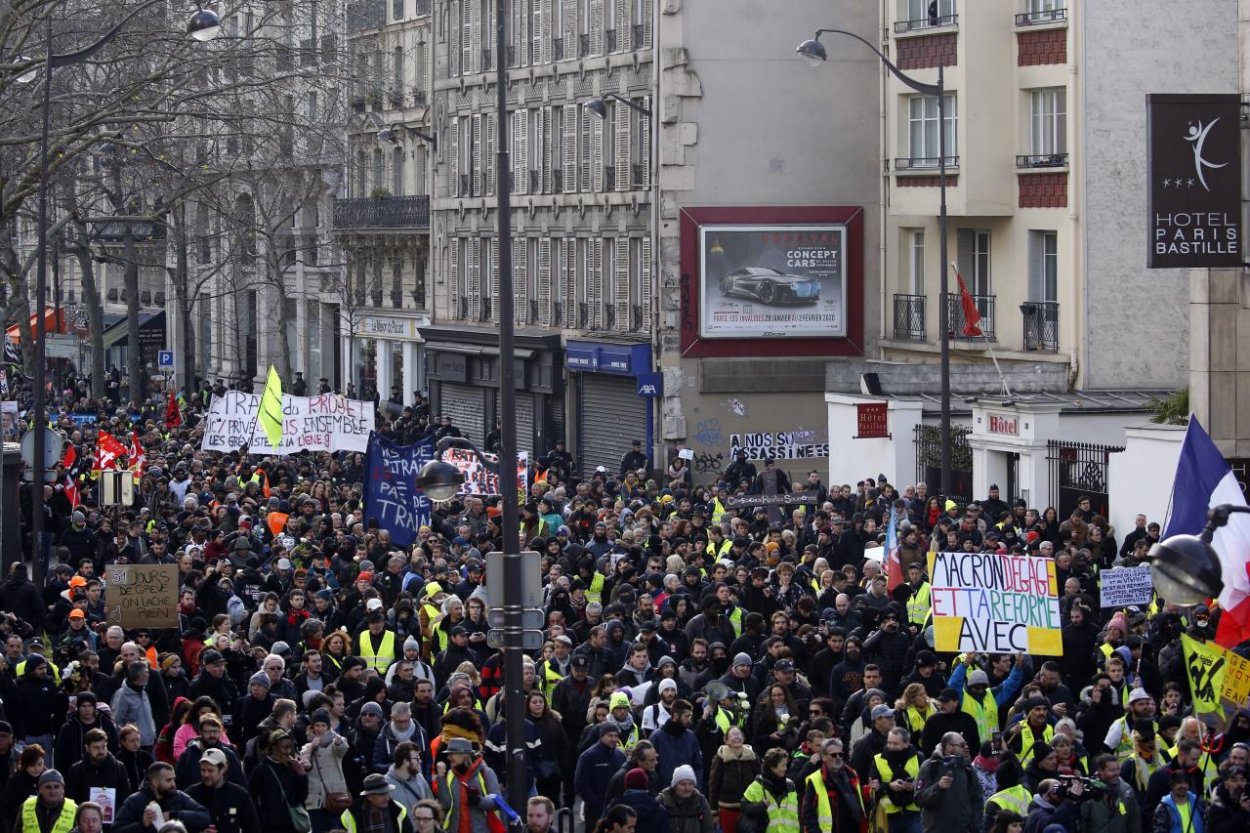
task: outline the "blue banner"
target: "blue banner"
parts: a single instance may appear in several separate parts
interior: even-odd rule
[[[372,431],[367,444],[364,492],[365,518],[376,518],[380,529],[389,531],[394,546],[405,547],[415,543],[419,528],[430,523],[430,502],[414,482],[422,469],[434,456],[433,439],[409,445],[398,445]]]

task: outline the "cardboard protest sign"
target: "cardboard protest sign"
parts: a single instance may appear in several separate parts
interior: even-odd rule
[[[488,469],[471,449],[457,448],[449,448],[443,454],[442,459],[456,467],[464,476],[465,480],[460,490],[460,495],[496,496],[501,494],[500,489],[499,476]],[[517,489],[523,500],[528,491],[528,452],[517,452]],[[490,463],[498,463],[498,456],[484,452],[482,456]]]
[[[1025,653],[1054,656],[1062,655],[1061,625],[1055,567],[1052,559],[984,553],[942,552],[929,554],[929,564],[935,648],[939,652]]]
[[[1099,577],[1101,586],[1100,593],[1101,598],[1100,605],[1104,608],[1117,608],[1133,605],[1148,605],[1152,599],[1153,591],[1149,565],[1133,567],[1119,567],[1102,571]]]
[[[368,438],[375,425],[374,403],[331,394],[303,397],[284,394],[282,398],[283,423],[278,448],[272,445],[258,419],[261,395],[228,390],[224,396],[214,396],[204,421],[203,450],[230,452],[247,445],[252,453],[260,455],[285,455],[305,451],[366,451]]]
[[[155,629],[177,627],[179,623],[178,611],[179,573],[177,564],[165,565],[113,564],[106,567],[106,602],[109,624],[116,624],[128,629],[143,627]]]

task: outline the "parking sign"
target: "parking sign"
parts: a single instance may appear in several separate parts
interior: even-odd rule
[[[174,351],[170,350],[162,350],[158,352],[158,367],[162,369],[173,369],[175,365],[174,358]]]

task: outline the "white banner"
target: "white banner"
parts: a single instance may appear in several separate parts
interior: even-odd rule
[[[443,454],[442,460],[456,467],[465,476],[465,481],[458,494],[465,495],[492,496],[501,495],[499,476],[489,471],[471,449],[449,448]],[[523,500],[528,491],[528,452],[517,452],[517,488]],[[498,455],[483,453],[483,457],[492,463],[498,463]]]
[[[827,458],[830,454],[826,431],[805,431],[798,431],[734,433],[730,435],[729,460],[735,460],[739,451],[745,452],[748,460]]]
[[[1149,565],[1131,567],[1119,567],[1102,571],[1099,576],[1101,601],[1101,608],[1116,608],[1132,605],[1148,605],[1153,597],[1153,588]]]
[[[375,425],[374,403],[331,394],[303,397],[283,394],[283,433],[279,448],[274,449],[256,420],[261,395],[230,391],[223,396],[213,396],[206,418],[202,449],[227,452],[239,450],[241,446],[248,445],[251,453],[262,455],[285,455],[304,451],[366,451],[368,438]]]

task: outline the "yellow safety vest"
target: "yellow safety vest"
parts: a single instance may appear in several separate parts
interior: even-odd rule
[[[39,833],[40,829],[36,813],[36,805],[38,801],[38,796],[32,796],[23,802],[21,811],[22,833]],[[66,798],[60,814],[54,824],[51,833],[69,833],[73,829],[77,806],[74,800]]]
[[[992,738],[995,732],[999,732],[999,723],[998,708],[993,692],[987,691],[981,704],[965,690],[961,703],[961,711],[971,716],[977,724],[979,737],[984,741]]]
[[[798,808],[799,803],[797,790],[791,790],[780,801],[776,801],[771,791],[764,788],[761,780],[757,777],[745,790],[742,797],[743,801],[761,802],[766,805],[769,833],[799,833],[800,827]]]
[[[727,511],[725,507],[718,497],[713,499],[712,504],[713,510],[711,514],[711,522],[714,524],[719,525]]]
[[[1114,751],[1118,760],[1123,761],[1132,755],[1135,749],[1132,734],[1132,730],[1127,715],[1118,720],[1122,725],[1121,737]],[[1167,750],[1163,750],[1163,757],[1167,759]],[[1151,722],[1156,724],[1157,730],[1157,722],[1152,720]]]
[[[358,648],[360,657],[364,660],[367,666],[375,670],[382,676],[396,658],[396,635],[390,631],[383,631],[381,645],[376,651],[371,643],[373,634],[366,630],[360,637]]]
[[[1200,754],[1198,768],[1202,771],[1204,779],[1204,789],[1209,791],[1211,786],[1218,777],[1218,769],[1213,760],[1209,752],[1203,750]],[[1179,753],[1178,745],[1175,745],[1164,751],[1163,756],[1169,762],[1175,759]]]
[[[913,801],[904,806],[896,805],[885,790],[885,785],[897,777],[882,752],[873,757],[882,782],[881,803],[885,806],[887,814],[896,814],[905,811],[919,812],[919,806]],[[919,762],[914,754],[908,758],[904,771],[913,784],[918,776],[919,768]]]
[[[919,625],[923,625],[930,610],[931,588],[929,582],[923,582],[919,588],[915,590],[907,603],[907,614],[910,622]]]
[[[740,636],[742,632],[742,626],[743,618],[742,609],[735,605],[730,612],[727,617],[733,626],[735,633],[735,637]]]
[[[340,817],[343,829],[349,833],[357,833],[357,827],[355,819],[350,808],[342,813]],[[398,808],[398,816],[396,821],[398,831],[403,829],[403,822],[407,816],[407,809],[400,803],[392,800],[390,803]]]
[[[601,603],[605,578],[597,569],[593,574],[585,594],[587,602],[594,602]]]
[[[555,687],[563,678],[552,666],[550,662],[544,662],[542,666],[541,683],[541,689],[549,702]]]
[[[1029,725],[1026,722],[1022,724],[1020,735],[1021,741],[1021,750],[1019,756],[1020,763],[1027,765],[1027,761],[1031,757],[1037,741]],[[1041,740],[1048,744],[1053,738],[1053,728],[1048,724],[1043,728]]]
[[[713,558],[711,559],[715,561],[726,555],[732,548],[732,542],[728,539],[722,539],[721,543],[717,546],[710,539],[705,548],[705,553]]]
[[[999,791],[992,795],[987,802],[993,802],[1002,810],[1011,811],[1023,817],[1027,817],[1029,806],[1033,797],[1028,788],[1021,785],[1017,785]]]
[[[47,663],[49,670],[49,675],[54,682],[59,686],[61,682],[58,667],[48,659]],[[16,665],[14,673],[16,679],[21,679],[25,674],[26,660],[23,660]]]
[[[935,713],[935,710],[930,704],[923,713],[913,706],[908,706],[904,712],[903,717],[905,724],[903,728],[909,729],[917,741],[924,728],[925,724],[929,718]]]
[[[819,830],[824,831],[832,831],[834,827],[834,817],[831,805],[828,798],[828,791],[823,781],[823,766],[809,775],[806,780],[809,789],[813,790],[816,798]],[[861,793],[856,789],[856,797],[863,811],[863,798]]]

